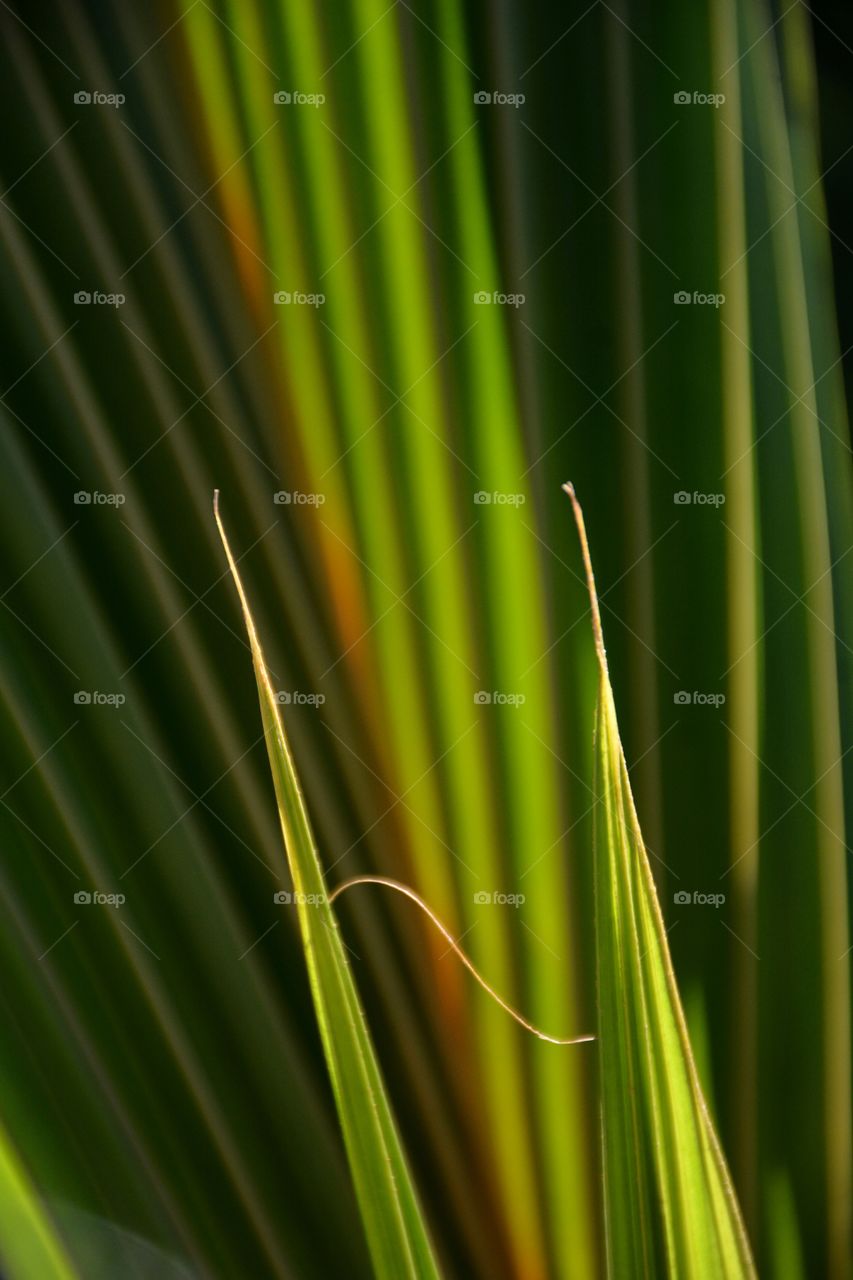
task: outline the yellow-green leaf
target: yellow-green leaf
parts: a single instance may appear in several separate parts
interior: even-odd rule
[[[219,515],[217,494],[215,501],[216,519],[241,602],[253,656],[262,717],[315,1008],[365,1232],[377,1277],[389,1280],[427,1280],[438,1275],[429,1237],[387,1098],[379,1067],[326,889],[325,880],[281,716],[240,576]]]
[[[730,1280],[755,1274],[733,1187],[698,1078],[668,948],[664,923],[632,796],[607,665],[595,586],[581,511],[571,485],[566,485],[577,518],[588,580],[599,669],[599,701],[596,732],[599,806],[603,816],[596,829],[596,937],[599,1003],[599,1027],[608,1273],[613,1277],[677,1277],[681,1280]]]

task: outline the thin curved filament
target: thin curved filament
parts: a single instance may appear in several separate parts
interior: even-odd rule
[[[450,932],[424,900],[410,887],[393,879],[379,876],[358,876],[343,882],[329,896],[330,904],[346,890],[361,884],[376,884],[393,889],[414,901],[428,917],[445,939],[453,951],[488,995],[520,1025],[539,1039],[557,1045],[569,1045],[593,1041],[596,1037],[590,1033],[568,1038],[554,1037],[542,1031],[506,1002],[478,971],[471,960],[458,944]]]

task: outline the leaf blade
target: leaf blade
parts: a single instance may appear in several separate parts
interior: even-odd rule
[[[755,1276],[750,1249],[725,1161],[703,1096],[690,1045],[654,881],[633,800],[610,681],[593,574],[582,514],[572,487],[567,485],[578,525],[592,606],[594,638],[599,666],[599,709],[597,721],[597,789],[605,820],[605,839],[596,838],[596,939],[599,1005],[607,1247],[609,1274],[671,1275],[696,1280]]]
[[[287,855],[292,877],[314,1004],[365,1231],[377,1275],[393,1280],[404,1275],[416,1280],[439,1280],[431,1245],[385,1091],[380,1072],[330,902],[305,803],[245,591],[219,515],[217,491],[214,507],[217,524],[240,599],[254,662],[263,723]]]
[[[78,1273],[71,1265],[57,1234],[4,1130],[0,1130],[0,1258],[14,1280],[74,1280]]]

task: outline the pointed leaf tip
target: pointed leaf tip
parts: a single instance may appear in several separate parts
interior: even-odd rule
[[[582,509],[572,483],[567,481],[561,486],[571,500],[580,542],[591,606],[593,631],[596,650],[602,670],[607,673],[607,665],[597,592],[588,541]]]

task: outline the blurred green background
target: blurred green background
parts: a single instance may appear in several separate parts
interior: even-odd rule
[[[572,479],[585,509],[624,744],[699,1064],[763,1276],[848,1276],[851,1250],[849,894],[853,498],[842,354],[850,344],[851,19],[844,9],[741,1],[586,4],[224,0],[136,5],[63,2],[3,9],[2,356],[4,572],[2,586],[2,1127],[84,1276],[364,1276],[370,1273],[315,1024],[283,857],[247,645],[210,509],[216,486],[284,708],[330,884],[371,870],[415,884],[499,991],[555,1036],[595,1029],[592,875],[592,731],[596,680],[585,587],[563,481]],[[408,903],[363,889],[341,901],[339,919],[445,1274],[489,1278],[604,1275],[595,1046],[558,1050],[527,1037],[484,997]],[[121,905],[75,899],[76,894],[125,895]]]

